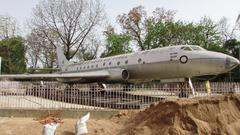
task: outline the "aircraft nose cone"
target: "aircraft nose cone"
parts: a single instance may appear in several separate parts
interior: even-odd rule
[[[230,70],[234,68],[240,64],[239,60],[233,57],[229,57],[229,55],[226,59],[225,68],[228,70]]]

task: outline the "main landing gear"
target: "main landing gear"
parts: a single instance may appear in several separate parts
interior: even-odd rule
[[[188,98],[189,97],[189,93],[187,91],[187,83],[189,84],[191,90],[193,95],[195,95],[195,91],[193,87],[192,82],[190,78],[188,78],[188,82],[187,80],[187,78],[185,82],[180,82],[180,93],[178,93],[178,97],[181,98]]]
[[[103,95],[106,93],[106,84],[102,83],[97,83],[97,85],[92,84],[94,85],[90,85],[90,93],[93,95],[100,95],[98,94]]]
[[[180,82],[180,92],[178,93],[178,97],[181,98],[188,98],[189,96],[189,95],[186,91],[186,82]]]

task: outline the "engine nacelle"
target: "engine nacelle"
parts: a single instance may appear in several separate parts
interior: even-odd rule
[[[126,81],[130,78],[130,74],[129,73],[126,69],[117,68],[115,69],[110,69],[108,70],[110,75],[107,79],[109,81]]]

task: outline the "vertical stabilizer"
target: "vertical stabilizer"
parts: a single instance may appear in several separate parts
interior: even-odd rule
[[[66,58],[64,54],[63,50],[60,46],[56,45],[57,56],[57,60],[59,68],[63,69],[71,63],[66,59]]]

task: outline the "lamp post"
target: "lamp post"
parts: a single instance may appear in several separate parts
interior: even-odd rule
[[[0,56],[0,75],[1,73],[1,66],[2,58]]]

